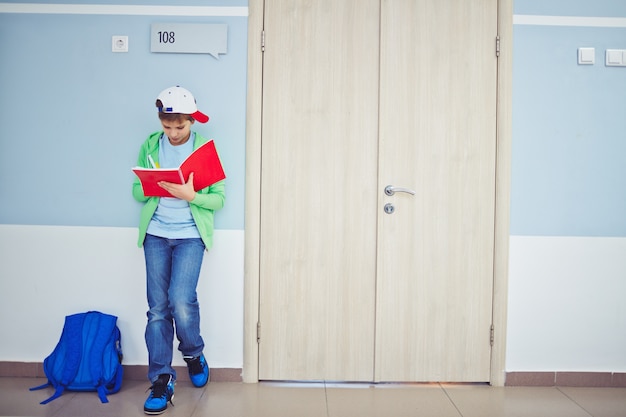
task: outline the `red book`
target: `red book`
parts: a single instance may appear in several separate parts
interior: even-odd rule
[[[172,197],[172,195],[158,185],[158,182],[163,181],[174,183],[183,184],[187,182],[191,173],[194,172],[194,187],[195,191],[205,188],[217,182],[222,180],[226,177],[215,147],[214,141],[210,140],[198,148],[188,156],[178,168],[151,168],[135,167],[131,170],[139,177],[145,196]]]

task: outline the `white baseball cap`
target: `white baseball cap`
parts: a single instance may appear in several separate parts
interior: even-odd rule
[[[187,114],[200,123],[208,123],[209,117],[198,110],[196,101],[191,92],[186,89],[179,86],[175,86],[164,90],[158,95],[157,100],[161,102],[162,107],[159,107],[159,112],[168,113],[174,113]]]

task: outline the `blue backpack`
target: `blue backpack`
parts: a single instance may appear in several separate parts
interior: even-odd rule
[[[64,390],[79,391],[97,391],[102,403],[108,403],[107,394],[117,393],[121,387],[123,373],[122,360],[121,335],[116,323],[118,317],[94,311],[66,316],[62,333],[59,342],[51,354],[44,359],[43,367],[48,383],[29,389],[32,391],[51,386],[55,388],[55,393],[40,404],[46,404],[62,395]]]

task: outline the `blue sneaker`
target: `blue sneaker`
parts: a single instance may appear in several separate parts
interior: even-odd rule
[[[209,379],[209,375],[210,371],[205,358],[203,354],[199,354],[201,355],[196,357],[188,356],[183,357],[188,366],[189,376],[192,382],[195,387],[202,387],[208,383]]]
[[[167,408],[167,403],[169,402],[173,405],[172,400],[174,396],[174,381],[171,375],[162,373],[149,389],[152,389],[144,405],[144,410],[145,414],[156,415],[163,413]]]

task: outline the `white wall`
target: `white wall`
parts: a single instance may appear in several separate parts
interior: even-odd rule
[[[510,243],[507,357],[506,362],[507,371],[567,371],[626,372],[626,238],[511,236]]]
[[[5,335],[0,346],[0,361],[40,362],[51,352],[59,338],[65,315],[88,310],[98,310],[119,316],[126,364],[148,364],[143,335],[146,320],[145,277],[142,250],[136,246],[136,228],[120,228],[0,225],[0,317],[0,334]],[[513,236],[510,241],[510,264],[507,351],[506,371],[577,371],[626,372],[626,302],[626,238],[554,237],[535,237]],[[216,230],[215,247],[206,254],[198,290],[202,317],[202,331],[207,347],[205,352],[212,367],[225,368],[243,368],[243,231]],[[179,355],[175,355],[175,365],[184,365]]]
[[[0,345],[0,361],[23,362],[41,362],[54,348],[59,338],[65,315],[91,310],[97,310],[118,316],[118,324],[121,330],[125,364],[147,365],[147,352],[143,338],[146,319],[145,273],[143,251],[136,246],[137,234],[136,228],[0,225],[0,331],[3,341]],[[198,296],[201,308],[201,331],[206,343],[205,354],[212,368],[242,368],[243,346],[243,231],[215,230],[214,247],[205,256],[198,289]],[[180,356],[176,353],[174,365],[185,365]]]

